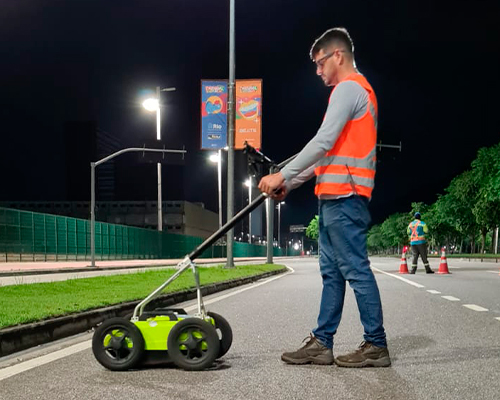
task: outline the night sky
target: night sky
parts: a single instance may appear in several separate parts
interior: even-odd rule
[[[236,0],[236,79],[263,78],[263,152],[278,162],[300,151],[320,126],[331,89],[325,88],[308,56],[311,43],[329,27],[345,26],[354,40],[357,66],[375,88],[379,104],[379,140],[386,144],[402,144],[402,152],[383,148],[378,155],[376,186],[371,204],[372,220],[378,224],[394,212],[409,211],[411,201],[434,202],[453,177],[467,169],[479,148],[499,143],[499,3],[495,1],[331,1]],[[0,6],[0,88],[1,172],[0,200],[67,200],[63,125],[69,121],[95,121],[99,128],[119,138],[125,146],[140,146],[156,137],[155,118],[140,107],[146,90],[175,85],[177,92],[163,94],[162,144],[169,148],[187,147],[188,154],[184,167],[164,167],[164,200],[203,201],[208,209],[217,211],[216,168],[207,161],[208,153],[200,150],[200,79],[228,79],[229,23],[229,1],[203,0],[71,0],[4,0]],[[307,224],[317,211],[312,181],[291,194],[282,210],[282,224]],[[147,168],[148,180],[135,173],[125,182],[120,181],[120,200],[156,200],[156,170],[153,164]],[[238,155],[235,185],[237,212],[245,198],[242,183],[247,170],[242,155]]]

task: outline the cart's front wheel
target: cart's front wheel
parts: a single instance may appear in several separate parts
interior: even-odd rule
[[[174,363],[181,368],[187,370],[196,371],[205,369],[211,366],[219,354],[219,338],[213,325],[199,318],[187,318],[174,325],[169,334],[167,341],[168,352],[169,356]]]
[[[217,358],[220,358],[225,355],[230,348],[232,344],[233,338],[232,329],[230,325],[226,319],[220,315],[214,312],[208,312],[207,314],[214,319],[215,324],[215,328],[219,338],[220,344],[219,354]]]
[[[133,368],[140,362],[144,352],[145,344],[141,333],[137,327],[130,321],[123,318],[112,318],[102,323],[95,331],[92,341],[92,349],[95,357],[99,363],[109,370],[118,371],[127,370]]]

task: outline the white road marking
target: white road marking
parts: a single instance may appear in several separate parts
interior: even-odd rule
[[[418,288],[423,288],[426,287],[422,285],[412,281],[396,275],[394,274],[389,273],[374,267],[373,266],[373,265],[370,267],[378,272],[385,274],[409,284]]]
[[[500,275],[499,271],[495,271],[489,270],[487,271],[486,272],[497,274]]]
[[[496,320],[500,321],[500,317],[495,317]]]
[[[257,287],[268,283],[275,280],[283,277],[295,272],[291,267],[286,266],[290,271],[290,272],[274,277],[258,283],[232,292],[203,302],[205,306],[206,305],[222,300],[235,295],[243,292]],[[189,311],[197,309],[197,304],[193,305],[185,308],[186,311]]]
[[[428,290],[426,291],[432,294],[439,294],[442,293],[436,290]]]
[[[0,370],[0,381],[32,369],[49,363],[91,348],[92,342],[90,339],[85,341],[58,351],[23,362]],[[292,267],[286,266],[290,272],[276,276],[266,280],[232,292],[209,300],[204,302],[205,305],[213,303],[227,298],[243,292],[252,289],[281,278],[295,272]],[[197,305],[186,307],[185,310],[192,310],[197,309]]]
[[[77,353],[91,348],[91,339],[83,342],[55,352],[27,361],[18,364],[10,367],[5,368],[0,371],[0,381],[29,370],[49,363],[57,360]]]
[[[475,311],[482,312],[488,311],[488,309],[477,305],[471,304],[463,304],[463,306],[470,309]]]
[[[460,301],[460,299],[452,296],[440,296],[443,298],[450,301]]]

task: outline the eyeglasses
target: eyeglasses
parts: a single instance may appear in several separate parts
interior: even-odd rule
[[[337,49],[327,54],[316,61],[315,62],[317,68],[323,68],[326,61],[338,51],[339,52],[344,52],[344,50],[341,50]]]

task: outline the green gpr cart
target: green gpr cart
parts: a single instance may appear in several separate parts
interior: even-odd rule
[[[136,368],[143,359],[146,351],[164,351],[166,357],[180,368],[193,371],[202,370],[210,367],[216,359],[222,357],[230,349],[233,337],[230,325],[221,315],[206,310],[204,305],[200,287],[199,273],[194,260],[266,199],[266,195],[262,194],[247,206],[182,260],[177,266],[177,272],[136,306],[130,318],[113,318],[105,321],[96,328],[92,342],[92,349],[97,361],[109,370],[120,371]],[[197,313],[190,315],[182,308],[158,308],[151,311],[145,311],[146,305],[159,296],[163,289],[187,269],[191,269],[195,280],[197,296]],[[278,165],[257,150],[246,144],[245,150],[251,175],[260,176],[263,171],[275,172],[295,157],[292,157]]]

